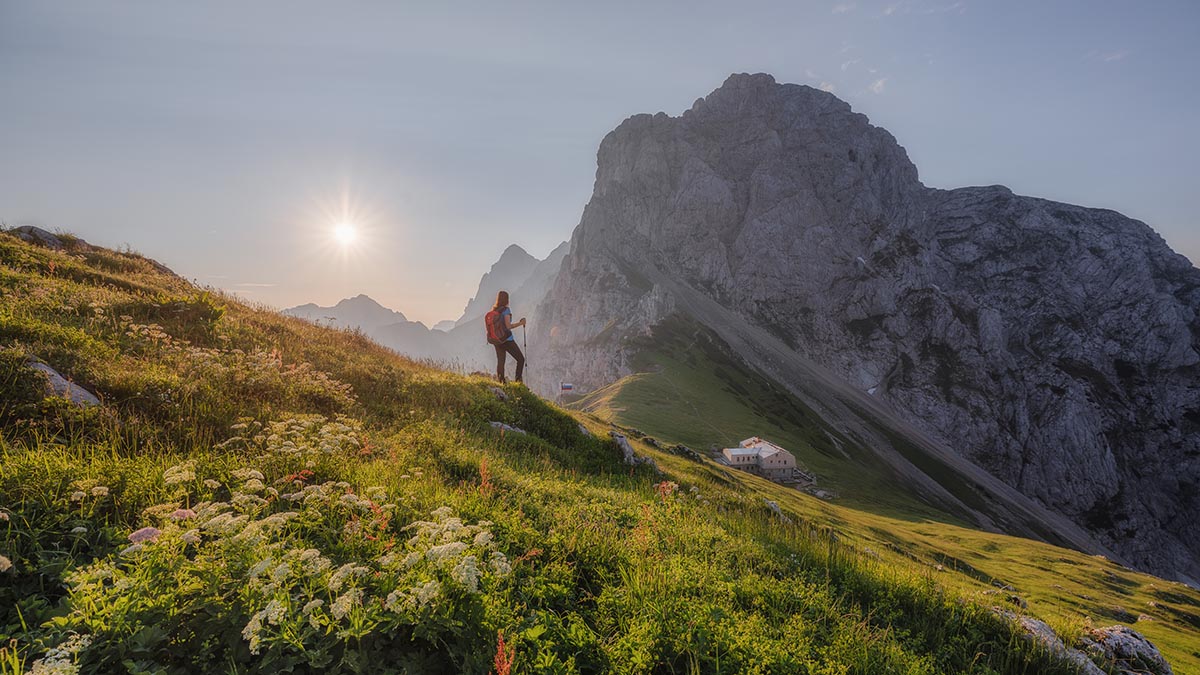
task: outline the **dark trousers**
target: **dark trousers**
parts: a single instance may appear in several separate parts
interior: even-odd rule
[[[523,382],[523,372],[525,361],[524,355],[514,341],[507,341],[498,345],[494,345],[497,359],[497,377],[500,382],[506,382],[505,372],[506,358],[508,354],[512,355],[516,363],[515,382]]]

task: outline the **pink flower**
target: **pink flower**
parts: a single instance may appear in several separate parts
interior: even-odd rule
[[[195,517],[195,512],[191,509],[184,509],[180,508],[168,515],[170,518],[176,520],[186,520]]]
[[[128,538],[132,543],[151,542],[156,541],[161,532],[159,529],[152,527],[144,527],[130,534]]]

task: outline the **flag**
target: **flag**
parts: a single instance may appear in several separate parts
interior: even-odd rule
[[[560,382],[560,391],[573,391],[573,384],[565,382]]]

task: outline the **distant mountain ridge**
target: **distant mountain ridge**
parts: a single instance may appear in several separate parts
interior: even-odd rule
[[[468,302],[461,316],[455,322],[456,327],[484,315],[493,305],[498,291],[502,290],[515,291],[530,275],[540,262],[515,243],[506,248],[500,257],[481,278],[475,294]]]
[[[674,314],[690,316],[717,333],[745,362],[781,383],[833,423],[857,433],[915,481],[928,474],[903,456],[896,434],[955,465],[987,494],[1033,515],[1023,498],[1065,518],[1083,550],[1110,548],[1134,565],[1196,584],[1200,575],[1200,350],[1200,272],[1144,224],[1116,213],[1019,196],[1000,186],[937,190],[920,184],[917,170],[893,136],[827,92],[743,73],[732,77],[681,115],[635,115],[606,136],[599,149],[595,188],[530,337],[543,347],[543,367],[532,372],[537,388],[550,393],[561,378],[590,390],[631,374],[636,339]],[[887,434],[871,432],[867,418],[890,420]]]
[[[283,310],[284,314],[308,319],[312,321],[343,328],[359,328],[368,333],[377,328],[394,323],[408,322],[403,313],[383,306],[365,294],[360,294],[351,298],[346,298],[329,307],[323,307],[310,303]]]
[[[490,370],[494,368],[494,352],[484,339],[482,325],[479,321],[490,308],[498,290],[508,290],[511,294],[514,311],[535,323],[534,313],[559,270],[569,247],[564,241],[542,260],[533,257],[518,245],[510,245],[482,277],[474,295],[457,321],[441,320],[431,329],[420,322],[409,321],[401,312],[384,307],[364,294],[342,300],[329,308],[310,303],[282,310],[283,314],[335,327],[358,329],[379,343],[407,356],[435,361],[463,370]]]

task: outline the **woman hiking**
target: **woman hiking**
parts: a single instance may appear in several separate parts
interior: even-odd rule
[[[503,384],[506,380],[505,374],[506,358],[511,353],[516,363],[515,382],[522,383],[525,358],[515,341],[512,328],[526,326],[526,319],[522,318],[514,324],[509,306],[509,293],[503,290],[498,292],[494,307],[485,317],[488,342],[494,346],[497,359],[496,377]]]

